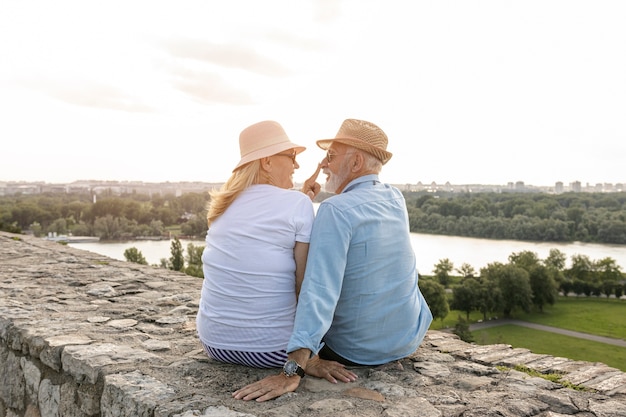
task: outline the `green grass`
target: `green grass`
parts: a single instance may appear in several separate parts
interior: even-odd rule
[[[560,297],[554,305],[545,307],[543,312],[537,312],[525,313],[521,311],[514,311],[512,318],[545,325],[602,336],[626,340],[626,301],[620,300],[593,297],[585,298]],[[466,313],[452,309],[444,320],[437,319],[432,322],[430,329],[437,330],[454,327],[458,320],[458,315],[465,319]],[[470,323],[475,323],[483,319],[483,315],[475,311],[470,314]]]
[[[560,297],[555,305],[544,307],[544,313],[533,312],[529,314],[523,313],[517,313],[515,318],[526,321],[580,332],[626,340],[626,301],[622,300],[592,297],[584,298]]]
[[[164,228],[165,233],[166,232],[169,232],[172,237],[176,237],[182,234],[180,225],[172,225]]]
[[[525,348],[537,354],[546,354],[557,357],[563,357],[575,360],[591,362],[601,362],[626,372],[626,349],[622,347],[595,342],[568,336],[541,331],[513,325],[505,325],[472,332],[477,343],[482,345],[504,343],[517,348]]]
[[[490,344],[503,343],[528,349],[535,353],[547,354],[553,356],[591,362],[601,362],[626,372],[626,349],[622,347],[541,331],[513,325],[504,325],[472,332],[477,344]],[[586,298],[560,297],[554,305],[545,307],[543,312],[526,313],[515,311],[512,318],[549,326],[596,335],[626,340],[626,301],[593,297]],[[438,319],[431,324],[430,329],[438,330],[446,328],[454,328],[459,316],[466,318],[465,312],[452,310],[443,321]],[[475,323],[484,318],[480,312],[471,312],[470,323]]]

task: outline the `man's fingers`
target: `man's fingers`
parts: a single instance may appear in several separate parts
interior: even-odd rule
[[[316,181],[317,178],[321,170],[322,165],[319,163],[314,174],[306,180],[305,180],[301,189],[302,192],[308,195],[312,201],[320,191],[321,187]]]
[[[321,165],[322,164],[318,163],[317,168],[315,172],[312,176],[308,178],[307,182],[315,182],[321,170]]]

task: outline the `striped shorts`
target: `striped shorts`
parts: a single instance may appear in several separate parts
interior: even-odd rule
[[[202,343],[204,350],[211,359],[226,363],[242,365],[257,368],[282,368],[287,359],[287,352],[284,350],[273,352],[252,352],[228,350],[214,348]]]

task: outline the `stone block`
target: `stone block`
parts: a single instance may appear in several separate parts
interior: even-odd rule
[[[157,405],[166,403],[175,397],[176,391],[168,385],[138,371],[129,373],[108,375],[105,378],[105,383],[101,403],[101,413],[102,417],[132,417],[139,416],[151,417]]]

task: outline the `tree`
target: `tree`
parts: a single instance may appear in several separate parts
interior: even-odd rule
[[[548,304],[553,305],[557,298],[557,284],[554,278],[554,271],[543,265],[537,265],[528,270],[530,283],[532,291],[532,300],[534,305],[538,307],[540,312],[543,312],[543,305]]]
[[[67,223],[66,219],[62,218],[59,218],[55,220],[46,228],[47,233],[55,233],[59,235],[67,234],[68,230]]]
[[[152,236],[162,236],[163,234],[164,229],[163,222],[159,220],[151,220],[149,224],[149,235]]]
[[[419,287],[430,309],[434,319],[438,318],[442,320],[449,314],[449,307],[444,287],[440,284],[432,280],[419,280]]]
[[[528,271],[513,264],[504,264],[496,262],[489,265],[481,270],[481,275],[485,281],[491,283],[491,285],[496,284],[499,291],[498,308],[501,309],[505,317],[509,317],[514,309],[518,307],[527,312],[529,311],[532,304],[532,290],[530,284]]]
[[[469,264],[467,263],[463,263],[460,268],[457,269],[457,272],[465,279],[472,278],[475,276],[476,272],[474,268]]]
[[[600,282],[599,286],[604,294],[608,297],[615,292],[619,285],[619,281],[623,279],[620,269],[615,260],[609,257],[606,257],[594,263],[594,268],[599,278]]]
[[[204,246],[196,246],[192,243],[187,244],[187,266],[185,269],[185,274],[193,276],[203,278],[203,270],[202,257]]]
[[[476,299],[476,306],[483,315],[483,320],[487,320],[488,313],[494,312],[498,309],[501,302],[501,292],[495,272],[499,267],[503,266],[503,264],[496,262],[497,263],[488,264],[487,267],[481,269],[480,273],[480,277],[478,281],[479,285],[475,293]]]
[[[594,280],[593,268],[593,264],[588,256],[576,254],[571,257],[572,265],[566,272],[567,277],[572,280],[578,280],[583,282],[592,283]]]
[[[148,263],[143,255],[141,251],[140,251],[135,247],[129,247],[131,248],[127,248],[124,252],[124,256],[126,260],[126,261],[140,264],[145,265],[149,264]]]
[[[565,254],[557,249],[553,248],[550,249],[548,257],[544,261],[544,265],[552,269],[559,271],[563,271],[565,267],[567,258]]]
[[[622,279],[622,274],[619,267],[614,259],[610,257],[607,257],[602,259],[595,262],[595,269],[598,273],[600,281],[604,282],[607,281],[618,281]]]
[[[465,320],[460,316],[458,316],[458,320],[455,326],[453,333],[457,335],[462,340],[468,343],[474,342],[474,338],[469,328],[469,320]]]
[[[557,297],[557,285],[554,279],[555,272],[542,264],[536,253],[529,251],[523,251],[518,253],[514,253],[509,256],[510,263],[525,270],[528,274],[529,283],[532,290],[532,303],[539,308],[539,311],[543,311],[543,305],[548,304],[553,305]],[[559,260],[553,258],[552,261],[556,262]],[[554,257],[558,256],[555,252]]]
[[[169,259],[169,269],[177,271],[183,271],[185,265],[183,252],[182,245],[179,239],[175,237],[171,244],[171,256]]]
[[[0,230],[12,233],[20,234],[22,233],[22,229],[18,226],[17,222],[7,223],[9,222],[5,223],[4,221],[0,221]]]
[[[33,233],[33,235],[37,237],[41,237],[43,232],[42,229],[41,224],[37,223],[39,222],[33,222],[29,227],[29,228]]]
[[[554,249],[550,249],[548,257],[542,262],[551,272],[554,280],[558,288],[559,288],[563,291],[563,295],[567,296],[569,291],[570,285],[565,285],[566,282],[563,271],[564,271],[567,257],[564,253],[557,249],[553,248]]]
[[[540,261],[537,254],[531,251],[522,251],[518,253],[512,253],[508,258],[510,263],[511,263],[528,271],[530,269],[535,266],[539,265]]]
[[[469,315],[477,306],[477,294],[480,284],[474,278],[465,279],[462,284],[454,287],[453,290],[453,299],[451,307],[456,310],[462,311],[466,313],[466,319],[469,320]]]
[[[202,236],[206,234],[207,230],[207,220],[205,216],[197,215],[193,215],[189,220],[181,225],[181,231],[184,235],[191,236]]]
[[[95,219],[94,224],[94,233],[102,239],[118,239],[121,234],[121,228],[119,218],[111,216],[110,214],[103,217],[99,217]]]
[[[505,317],[509,317],[514,309],[520,307],[524,312],[529,312],[532,304],[532,291],[528,272],[522,268],[511,264],[503,266],[498,272],[498,285],[502,294],[501,303],[501,307]]]
[[[450,277],[449,273],[454,269],[453,263],[447,258],[439,260],[439,261],[435,266],[433,272],[439,283],[446,288],[450,285]]]

